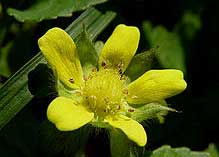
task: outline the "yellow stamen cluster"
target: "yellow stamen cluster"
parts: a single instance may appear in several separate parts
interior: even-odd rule
[[[82,89],[82,92],[85,98],[85,103],[91,111],[95,113],[96,118],[103,118],[108,115],[110,114],[114,114],[122,110],[124,94],[123,92],[124,86],[124,80],[121,79],[121,77],[118,72],[108,69],[103,69],[97,72],[93,72],[88,78],[85,83],[85,85]]]

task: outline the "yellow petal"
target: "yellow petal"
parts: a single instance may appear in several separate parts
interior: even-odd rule
[[[109,123],[112,126],[119,129],[125,133],[129,139],[133,141],[140,146],[144,146],[146,144],[147,140],[147,136],[145,131],[142,125],[140,124],[136,121],[125,116],[122,115],[115,117],[109,117],[104,120]]]
[[[47,116],[49,120],[50,121],[56,125],[57,129],[58,129],[61,131],[71,131],[79,128],[84,125],[88,123],[93,119],[94,115],[93,113],[87,111],[83,106],[78,105],[77,106],[75,101],[71,99],[64,97],[58,97],[52,101],[49,106],[47,110]]]
[[[59,28],[53,28],[49,30],[38,40],[39,47],[43,54],[46,59],[55,73],[57,74],[58,79],[59,79],[66,85],[71,88],[76,88],[81,84],[82,80],[83,72],[82,74],[82,69],[76,49],[75,43],[74,42],[70,36],[63,30]]]
[[[183,73],[179,70],[167,69],[169,70],[151,70],[145,73],[135,81],[128,85],[128,92],[127,101],[132,104],[143,104],[162,100],[180,93],[181,92],[185,89],[187,85],[183,78]]]
[[[139,31],[137,27],[122,25],[124,24],[119,24],[115,29],[110,37],[106,42],[104,46],[100,55],[99,66],[105,68],[112,68],[121,69],[123,73],[124,71],[130,62],[136,51],[138,46],[140,35]]]

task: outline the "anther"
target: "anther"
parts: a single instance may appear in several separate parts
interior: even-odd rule
[[[128,89],[124,89],[122,90],[123,94],[128,94]]]
[[[87,79],[89,78],[85,76],[83,77],[85,81],[89,80]]]
[[[109,103],[109,97],[104,97],[104,99],[105,103]]]
[[[104,60],[101,64],[101,66],[105,67],[106,66],[106,62]]]
[[[74,82],[73,78],[70,78],[69,81],[70,83],[74,83]]]
[[[118,68],[122,69],[124,65],[122,62],[117,65],[118,67]]]
[[[134,112],[134,109],[130,108],[129,107],[128,112]]]
[[[119,109],[121,108],[119,104],[117,107],[117,110],[121,110]]]
[[[121,76],[122,74],[123,73],[121,67],[118,72]]]
[[[92,72],[97,72],[97,70],[98,69],[94,68],[93,67]]]
[[[94,100],[98,99],[95,97],[97,96],[92,95],[89,97]]]

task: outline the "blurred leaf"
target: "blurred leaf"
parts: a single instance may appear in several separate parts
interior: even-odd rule
[[[151,49],[147,51],[136,55],[137,56],[134,56],[125,72],[125,76],[126,74],[131,80],[132,81],[136,79],[150,69],[151,69],[153,61],[155,54],[155,49]]]
[[[184,147],[178,148],[171,148],[170,146],[166,145],[164,146],[163,146],[157,149],[150,153],[150,155],[146,155],[145,157],[210,157],[209,153],[204,152],[200,152],[192,151],[188,148]]]
[[[94,45],[90,39],[84,27],[84,29],[83,31],[76,40],[77,49],[79,53],[78,52],[80,60],[80,61],[82,65],[85,77],[87,77],[89,73],[90,73],[92,69],[97,67],[98,59],[98,55]]]
[[[207,152],[210,154],[210,157],[219,157],[219,151],[215,144],[209,144],[208,148],[204,151]]]
[[[129,157],[130,155],[130,147],[129,142],[126,136],[120,131],[115,129],[111,129],[110,132],[110,142],[111,156],[114,157]]]
[[[0,16],[2,12],[2,5],[0,1]]]
[[[6,34],[6,27],[3,26],[3,27],[0,25],[0,47]],[[1,24],[1,23],[0,23]]]
[[[172,68],[181,70],[184,72],[186,72],[185,60],[184,52],[185,53],[180,40],[179,35],[173,32],[169,32],[167,29],[162,26],[157,26],[153,28],[150,22],[144,22],[143,25],[144,32],[149,43],[152,48],[158,47],[157,51],[156,56],[160,64],[163,68]]]
[[[9,43],[4,47],[0,48],[0,75],[5,76],[3,77],[8,77],[12,74],[11,73],[8,63],[8,59],[9,49],[11,48],[12,44],[11,42]]]
[[[179,33],[182,37],[188,41],[189,41],[193,40],[197,33],[201,28],[201,19],[199,14],[196,14],[188,11],[184,13],[181,20],[176,25],[174,29],[174,31]]]
[[[167,115],[168,112],[176,112],[176,110],[163,105],[164,104],[158,103],[150,103],[148,104],[147,104],[141,107],[135,109],[135,111],[131,113],[131,118],[136,120],[140,122],[144,120],[152,119],[157,118],[159,119],[164,116]]]
[[[107,0],[63,0],[37,0],[31,7],[26,10],[22,11],[16,9],[10,8],[7,11],[9,15],[14,16],[17,20],[22,22],[27,21],[34,21],[38,22],[41,21],[45,19],[54,19],[58,17],[72,16],[72,12],[83,10],[90,7],[90,6],[105,2]]]
[[[33,95],[29,92],[28,87],[28,73],[34,69],[37,65],[41,63],[45,63],[45,59],[43,57],[41,53],[39,53],[34,57],[16,73],[1,87],[0,92],[0,130],[6,124],[33,98]],[[115,13],[111,12],[107,12],[104,14],[102,14],[98,11],[92,8],[91,8],[86,11],[67,28],[66,29],[67,32],[75,39],[80,33],[82,31],[81,27],[83,24],[86,28],[92,40],[110,23],[115,16]]]

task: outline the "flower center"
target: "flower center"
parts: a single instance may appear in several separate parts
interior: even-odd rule
[[[86,106],[95,114],[96,118],[103,118],[108,115],[111,114],[115,114],[120,111],[123,106],[122,106],[124,94],[123,95],[124,82],[125,81],[121,80],[121,76],[116,71],[107,69],[104,69],[97,72],[93,72],[88,78],[85,83],[85,85],[82,91],[84,96],[86,100]]]

